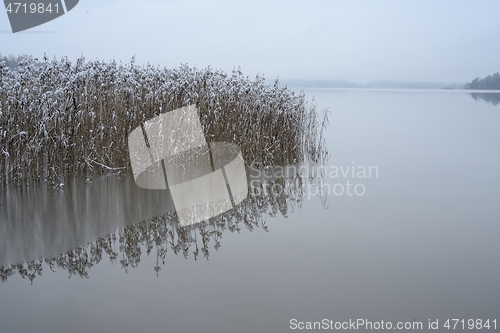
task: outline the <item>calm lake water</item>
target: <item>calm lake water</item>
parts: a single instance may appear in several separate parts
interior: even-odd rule
[[[286,198],[253,197],[224,216],[237,229],[206,224],[205,234],[192,228],[187,236],[168,224],[174,208],[166,192],[139,189],[130,176],[109,176],[90,185],[78,181],[68,182],[63,191],[35,186],[22,192],[8,187],[0,188],[0,264],[4,281],[0,286],[0,332],[289,332],[291,320],[309,322],[327,319],[339,322],[362,319],[374,322],[422,322],[426,332],[429,320],[439,320],[440,328],[449,319],[481,319],[500,322],[500,145],[500,94],[449,90],[350,90],[310,89],[305,91],[309,98],[315,97],[319,110],[328,107],[332,111],[326,140],[330,156],[323,179],[313,179],[323,191],[305,182],[298,188],[285,182],[275,182],[288,190]],[[294,179],[293,174],[286,174],[285,179]],[[154,245],[156,239],[165,247]]]

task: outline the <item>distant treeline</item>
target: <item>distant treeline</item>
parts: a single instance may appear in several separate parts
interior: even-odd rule
[[[497,73],[488,76],[483,79],[479,78],[479,77],[475,79],[471,82],[466,84],[464,87],[466,89],[500,89],[500,75],[497,71]]]
[[[22,59],[26,58],[26,55],[19,55],[17,56],[11,55],[7,56],[0,57],[0,61],[3,61],[5,65],[6,66],[12,68],[17,68],[19,63]]]
[[[461,89],[464,87],[464,83],[427,82],[413,81],[374,81],[363,84],[347,81],[323,80],[281,80],[290,87],[301,88],[324,88],[329,89],[344,88],[353,89],[351,88],[372,89]]]

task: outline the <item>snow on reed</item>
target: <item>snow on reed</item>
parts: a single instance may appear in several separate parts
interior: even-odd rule
[[[196,104],[207,140],[233,142],[240,146],[246,163],[258,163],[262,166],[281,165],[307,160],[317,162],[326,156],[321,133],[328,120],[325,112],[321,123],[313,104],[306,101],[304,94],[298,94],[277,82],[272,85],[267,84],[261,75],[251,80],[236,69],[230,74],[210,68],[198,69],[184,65],[174,69],[162,69],[150,65],[138,66],[134,60],[127,64],[99,61],[87,61],[82,56],[74,64],[66,58],[50,60],[25,57],[14,70],[0,61],[0,184],[11,181],[26,185],[32,181],[46,180],[55,185],[74,175],[88,177],[94,173],[130,169],[127,144],[128,134],[143,122],[160,114],[191,104]]]

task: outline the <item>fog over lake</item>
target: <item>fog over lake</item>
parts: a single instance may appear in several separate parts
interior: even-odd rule
[[[67,183],[62,191],[39,185],[22,191],[12,186],[2,186],[0,194],[0,262],[3,281],[0,285],[0,331],[4,332],[118,332],[289,332],[291,318],[303,322],[327,319],[342,322],[361,318],[374,321],[422,322],[426,332],[428,320],[443,322],[452,318],[498,320],[500,267],[497,262],[500,251],[500,153],[500,110],[498,94],[475,91],[444,90],[307,89],[305,93],[310,101],[314,97],[319,111],[328,108],[331,112],[325,138],[330,157],[325,166],[326,174],[297,176],[296,169],[259,171],[247,169],[249,192],[247,200],[219,217],[187,228],[178,227],[168,192],[144,190],[136,186],[131,175],[107,176],[87,185],[83,179]],[[270,193],[257,193],[252,188],[267,182]]]
[[[0,332],[159,332],[188,333],[336,331],[355,328],[380,331],[496,331],[500,323],[500,171],[500,19],[500,0],[345,1],[115,0],[67,0],[30,3],[5,1],[5,11],[0,8]]]

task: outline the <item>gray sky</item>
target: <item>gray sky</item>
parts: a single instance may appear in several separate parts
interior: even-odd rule
[[[175,67],[182,63],[203,67],[210,66],[230,71],[234,66],[241,66],[243,72],[250,76],[263,72],[267,78],[348,80],[362,83],[377,80],[464,82],[500,71],[500,45],[498,41],[500,29],[500,1],[423,1],[342,1],[322,0],[234,1],[185,0],[113,1],[82,0],[74,9],[58,19],[21,33],[11,34],[6,12],[0,12],[0,51],[3,55],[24,53],[36,56],[69,56],[72,60],[82,54],[88,59],[96,59],[129,61],[135,54],[138,63],[149,62],[156,65]]]

